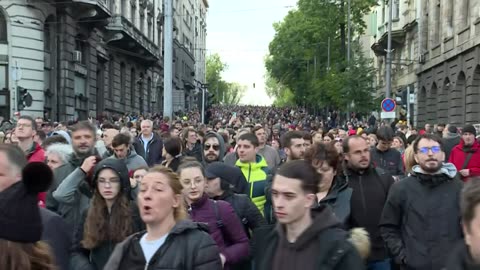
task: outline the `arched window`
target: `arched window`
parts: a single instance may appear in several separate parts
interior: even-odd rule
[[[6,43],[7,41],[7,23],[6,18],[3,12],[0,9],[0,43],[2,42]]]
[[[130,97],[131,109],[134,110],[135,108],[135,100],[136,82],[136,76],[135,69],[133,68],[131,69],[130,86]]]
[[[147,112],[152,112],[151,108],[151,104],[152,104],[151,100],[153,100],[152,95],[152,81],[150,77],[148,77],[147,82]]]
[[[120,99],[122,104],[125,104],[126,90],[126,66],[124,62],[121,62],[120,67],[120,91],[121,91],[120,95]]]

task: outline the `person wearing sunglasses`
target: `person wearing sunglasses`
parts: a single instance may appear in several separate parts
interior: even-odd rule
[[[220,135],[216,132],[209,132],[205,135],[204,139],[203,148],[203,161],[204,165],[217,161],[218,161],[222,162],[224,157],[225,151],[225,144],[223,139],[221,135]]]
[[[443,163],[445,156],[441,139],[435,135],[429,134],[422,134],[413,144],[414,156],[418,165],[413,166],[411,175],[404,179],[393,184],[389,192],[380,221],[380,230],[387,247],[397,263],[405,269],[445,269],[447,256],[456,242],[462,239],[461,216],[459,205],[459,198],[462,187],[462,183],[457,174],[457,170],[452,163]]]

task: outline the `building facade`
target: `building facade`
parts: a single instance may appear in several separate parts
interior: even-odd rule
[[[399,0],[394,0],[386,2],[381,0],[374,12],[376,19],[376,31],[375,40],[371,48],[377,57],[374,62],[377,72],[376,80],[377,90],[377,96],[384,97],[386,93],[386,55],[388,38],[389,16],[389,3],[393,4],[392,29],[392,54],[391,93],[392,97],[404,90],[409,89],[414,94],[418,88],[416,72],[420,64],[418,60],[418,48],[419,28],[418,19],[423,15],[419,13],[419,4],[424,0],[411,0],[407,1]],[[414,103],[410,105],[410,122],[414,124],[416,108]],[[397,115],[400,117],[406,117],[407,111],[398,106]]]
[[[466,123],[476,124],[480,122],[480,1],[458,0],[423,0],[421,6],[423,15],[421,25],[421,54],[420,58],[421,64],[417,72],[419,82],[418,103],[418,124],[433,123],[450,123],[460,126]]]
[[[60,121],[83,119],[108,115],[130,113],[155,113],[163,111],[163,0],[100,0],[34,1],[28,0],[19,4],[14,1],[0,2],[0,115],[10,117],[18,110],[17,88],[26,88],[33,98],[33,104],[20,113]],[[178,63],[183,60],[175,58],[174,83],[178,89],[190,88],[193,83],[194,60],[193,53],[185,45],[193,37],[188,37],[181,43],[176,39],[176,56],[183,55],[178,49],[188,55],[188,64],[183,68]],[[186,108],[185,95],[176,95],[173,104]],[[175,3],[186,2],[190,0],[176,1]],[[192,34],[183,30],[186,36]]]

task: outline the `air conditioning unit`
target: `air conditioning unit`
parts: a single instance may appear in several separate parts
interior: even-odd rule
[[[82,52],[77,50],[76,49],[73,53],[73,61],[76,62],[81,62],[82,60]]]

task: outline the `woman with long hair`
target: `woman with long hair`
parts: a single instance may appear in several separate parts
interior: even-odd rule
[[[203,224],[197,223],[187,220],[182,195],[182,186],[177,175],[169,169],[163,166],[157,166],[150,169],[140,184],[140,191],[137,199],[141,217],[146,226],[146,232],[140,232],[129,237],[116,247],[104,269],[115,270],[146,269],[150,270],[171,269],[206,270],[218,270],[222,269],[218,248],[207,232],[208,228]]]
[[[243,226],[238,217],[229,203],[225,201],[215,201],[210,199],[206,193],[207,181],[204,168],[201,163],[194,161],[189,161],[181,164],[177,171],[182,185],[184,198],[188,206],[188,212],[192,221],[207,223],[208,225],[210,234],[217,244],[220,250],[220,255],[224,269],[230,269],[231,266],[241,262],[249,257],[249,241],[244,231]]]
[[[162,155],[164,159],[162,163],[162,165],[171,169],[175,172],[180,164],[182,156],[182,142],[180,138],[176,137],[170,137],[166,139],[165,140],[163,144]]]
[[[138,215],[138,209],[131,199],[130,190],[131,192],[130,182],[127,168],[125,164],[122,160],[112,159],[105,159],[96,166],[93,180],[95,188],[91,204],[84,218],[83,226],[80,226],[74,241],[75,249],[71,264],[72,268],[77,269],[88,269],[99,270],[103,269],[116,244],[122,241],[134,232],[140,231],[143,227]],[[83,268],[87,265],[91,266],[88,268]]]
[[[341,162],[340,155],[334,145],[321,143],[319,144],[315,144],[306,152],[305,159],[313,165],[321,176],[321,180],[319,186],[319,191],[317,194],[317,199],[318,205],[327,204],[331,206],[333,211],[339,220],[345,223],[350,215],[350,201],[352,190],[346,181],[342,181],[341,178],[337,178],[337,172],[341,166]]]

